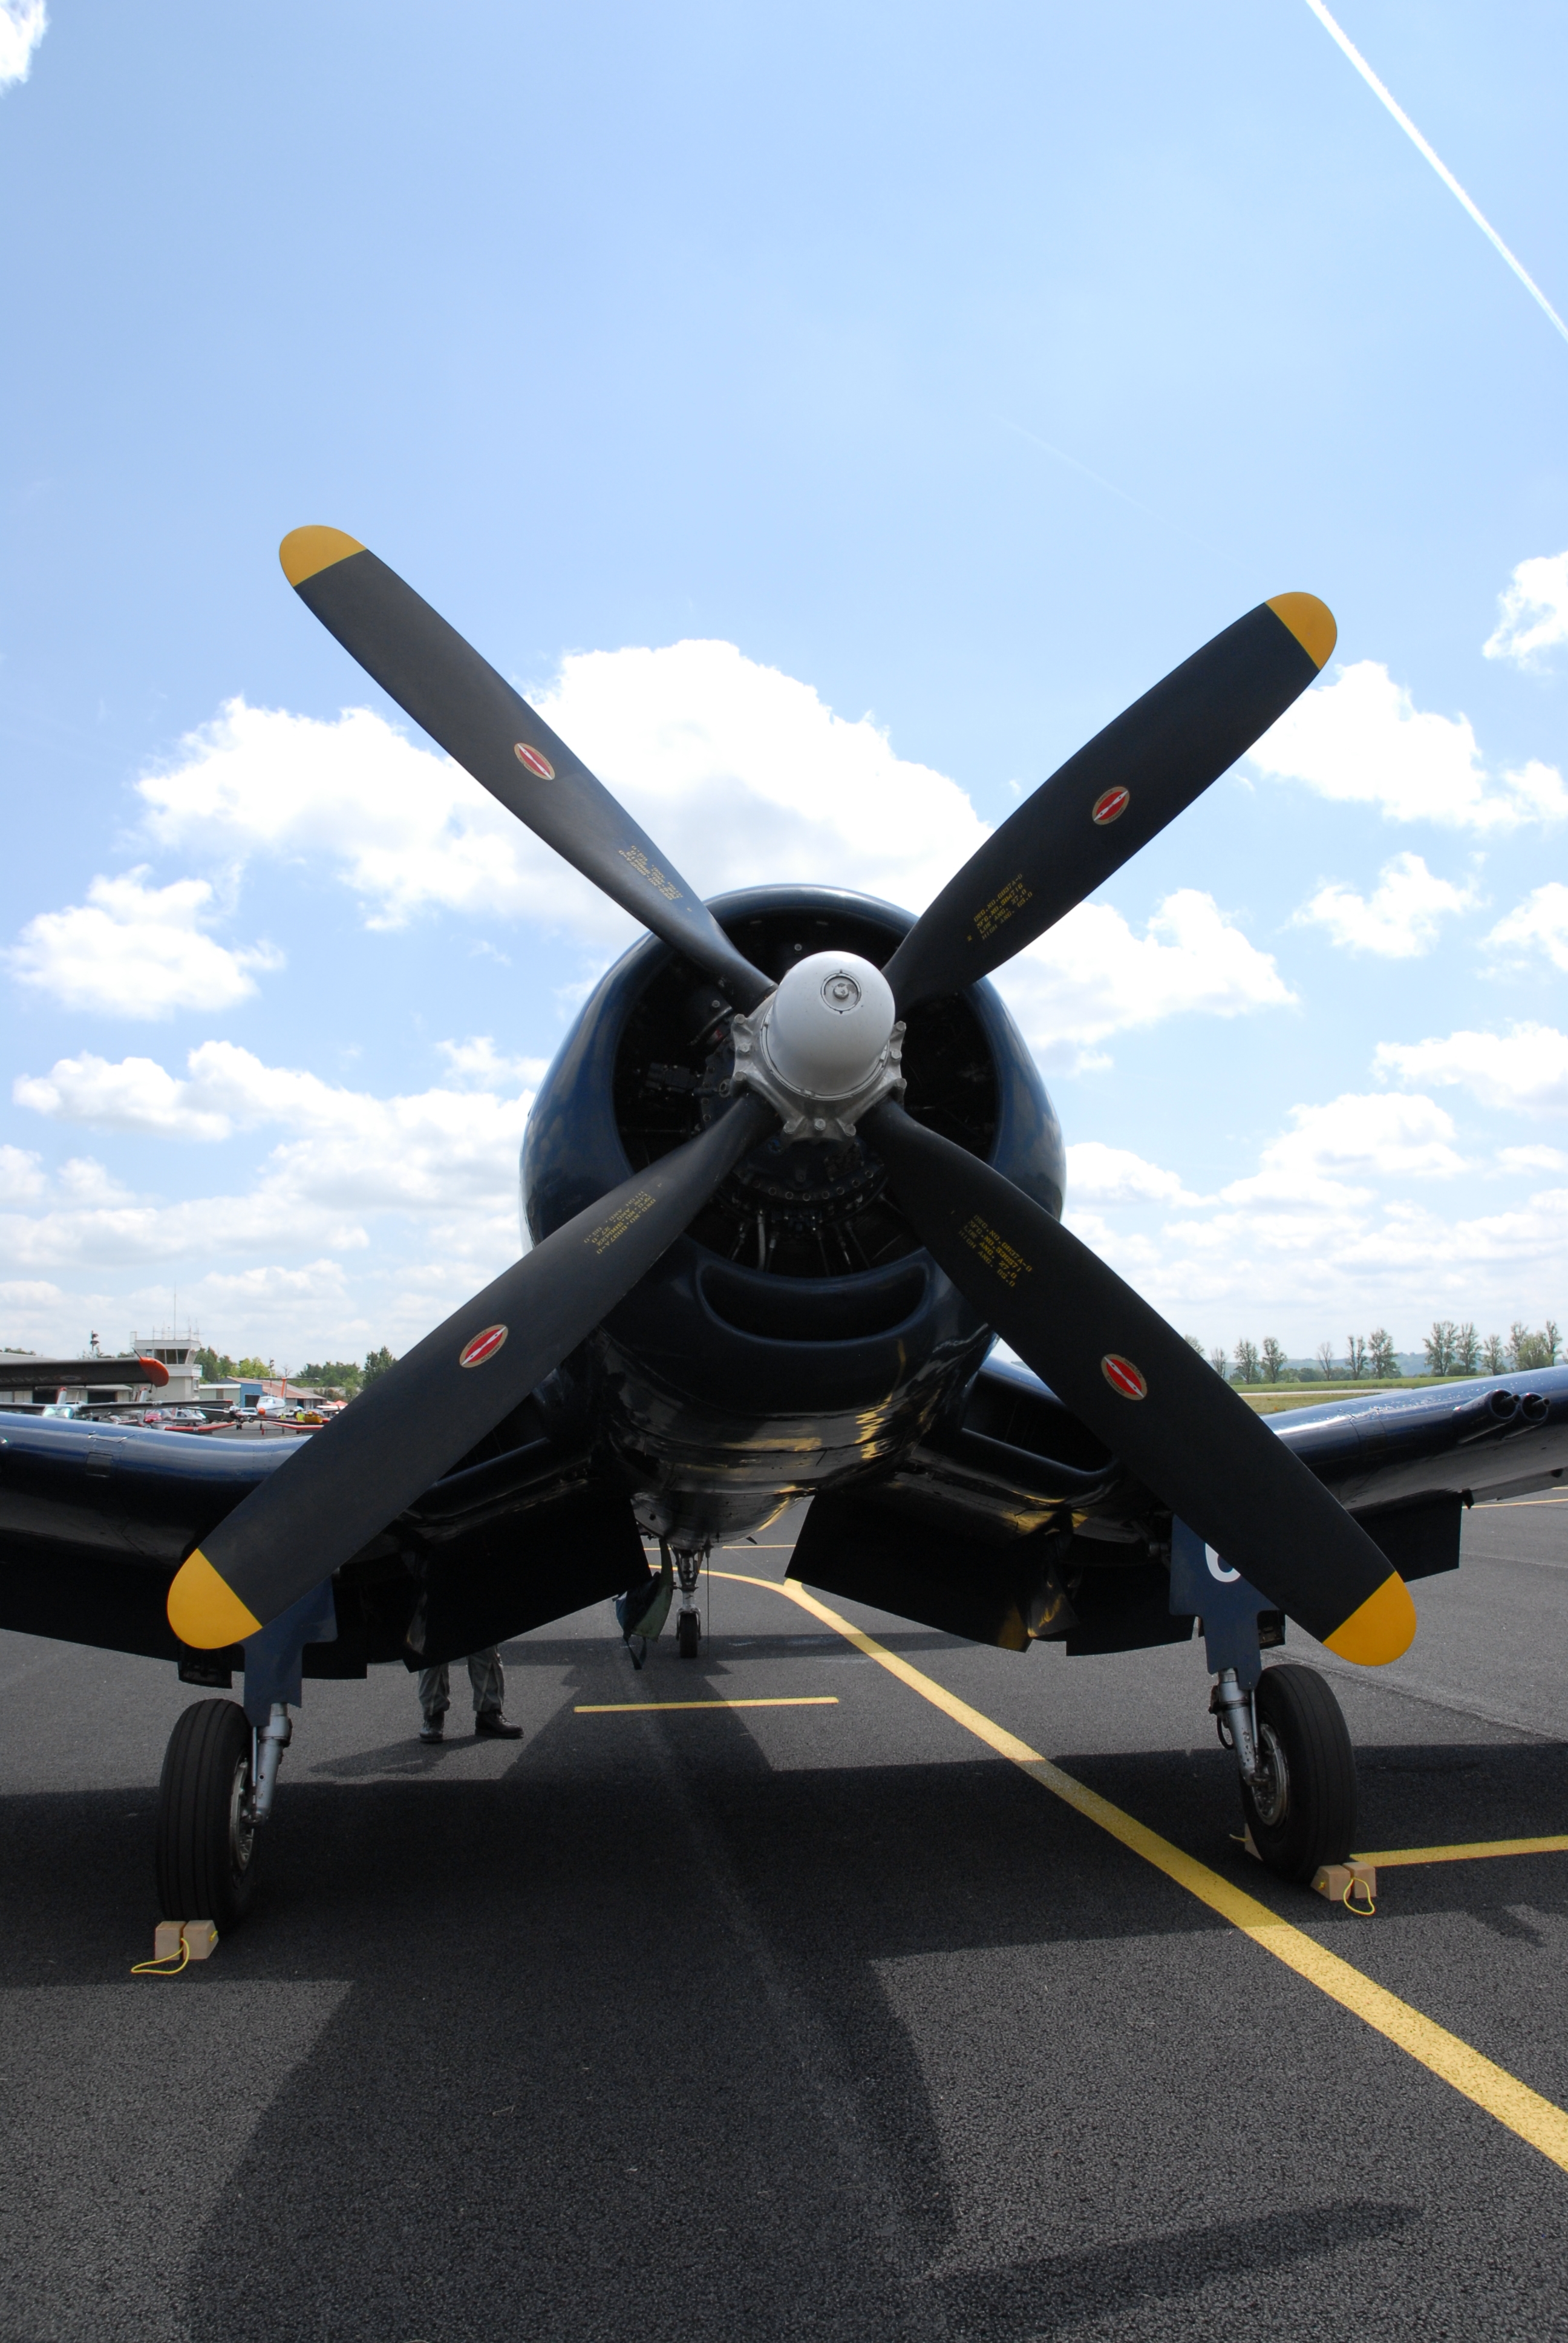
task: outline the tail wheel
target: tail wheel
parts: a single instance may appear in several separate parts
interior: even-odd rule
[[[167,1745],[159,1785],[156,1864],[160,1914],[166,1919],[210,1918],[221,1933],[233,1927],[247,1909],[254,1885],[256,1834],[250,1820],[252,1733],[244,1710],[232,1701],[213,1700],[192,1704],[179,1717]]]
[[[1311,1669],[1285,1664],[1263,1670],[1255,1694],[1261,1781],[1253,1787],[1242,1786],[1242,1805],[1254,1845],[1265,1865],[1284,1879],[1309,1884],[1321,1865],[1344,1861],[1350,1855],[1355,1829],[1356,1784],[1353,1751],[1341,1708],[1326,1679]]]

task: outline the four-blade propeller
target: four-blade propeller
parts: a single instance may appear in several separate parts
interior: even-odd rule
[[[862,1117],[905,1214],[957,1287],[1141,1480],[1270,1599],[1344,1656],[1371,1664],[1398,1656],[1414,1630],[1410,1595],[1372,1541],[1172,1328],[1048,1213],[979,1159],[918,1123],[888,1099]],[[244,1640],[347,1560],[509,1413],[648,1272],[777,1117],[761,1097],[742,1094],[710,1127],[557,1231],[421,1342],[221,1522],[175,1577],[168,1615],[182,1642],[208,1649]],[[1182,810],[1299,696],[1328,659],[1336,636],[1331,613],[1310,595],[1284,595],[1258,607],[1167,677],[1067,762],[977,852],[911,928],[884,971],[900,1010],[980,979],[1043,932]],[[284,539],[280,559],[301,598],[411,717],[522,821],[750,1011],[773,990],[608,791],[500,676],[373,553],[340,531],[308,527]]]

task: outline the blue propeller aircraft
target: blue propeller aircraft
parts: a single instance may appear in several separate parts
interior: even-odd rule
[[[1260,1659],[1292,1619],[1344,1660],[1373,1666],[1399,1656],[1415,1630],[1406,1580],[1456,1566],[1462,1510],[1473,1500],[1555,1483],[1568,1464],[1568,1370],[1493,1379],[1261,1418],[1139,1296],[1062,1226],[1061,1131],[1033,1061],[987,977],[1111,875],[1222,773],[1314,679],[1334,648],[1334,620],[1312,596],[1281,594],[1225,629],[1108,726],[1012,813],[919,918],[828,886],[776,884],[704,903],[595,777],[499,675],[373,553],[338,530],[307,527],[283,541],[283,569],[306,605],[440,747],[650,931],[603,978],[547,1075],[528,1126],[521,1180],[532,1249],[305,1442],[274,1448],[11,1414],[0,1437],[0,1626],[169,1660],[186,1683],[221,1693],[243,1668],[246,1701],[198,1700],[174,1728],[158,1796],[157,1888],[165,1916],[231,1925],[244,1909],[303,1678],[448,1660],[612,1596],[634,1644],[678,1597],[678,1650],[699,1650],[699,1576],[706,1554],[810,1497],[791,1574],[822,1589],[1013,1652],[1049,1639],[1088,1655],[1204,1636],[1221,1735],[1235,1751],[1247,1825],[1261,1859],[1295,1881],[1349,1853],[1354,1825],[1354,1759],[1326,1675]],[[1026,1365],[990,1357],[999,1334]]]

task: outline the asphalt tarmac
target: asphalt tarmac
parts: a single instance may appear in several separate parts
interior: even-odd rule
[[[508,1702],[522,1744],[476,1744],[460,1681],[447,1743],[421,1749],[410,1680],[307,1685],[252,1917],[173,1983],[128,1975],[151,1952],[153,1802],[165,1737],[190,1693],[161,1664],[0,1635],[0,1829],[6,1878],[0,2147],[0,2336],[5,2343],[735,2343],[784,2337],[945,2343],[983,2338],[1568,2338],[1568,2171],[990,1748],[930,1699],[777,1592],[720,1578],[705,1590],[710,1636],[694,1663],[662,1643],[635,1676],[603,1606],[508,1646]],[[1232,1762],[1213,1739],[1201,1645],[1095,1661],[992,1653],[835,1602],[890,1650],[1560,2107],[1568,2107],[1568,1852],[1384,1870],[1371,1921],[1273,1882],[1241,1853]],[[1361,1755],[1361,1847],[1384,1851],[1568,1830],[1568,1500],[1473,1515],[1461,1573],[1418,1588],[1423,1629],[1407,1660],[1372,1677],[1330,1664]],[[781,1580],[787,1530],[715,1564]],[[790,1704],[578,1713],[593,1704],[739,1699]]]

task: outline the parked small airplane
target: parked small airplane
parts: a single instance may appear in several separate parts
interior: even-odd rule
[[[341,531],[309,527],[283,541],[282,566],[302,599],[412,718],[513,812],[652,931],[603,978],[544,1080],[525,1140],[522,1192],[533,1248],[306,1442],[266,1447],[10,1418],[0,1468],[0,1624],[177,1661],[184,1681],[222,1690],[243,1667],[246,1702],[200,1701],[176,1725],[159,1795],[158,1887],[166,1914],[229,1923],[244,1906],[302,1678],[448,1659],[613,1595],[633,1636],[678,1583],[677,1647],[697,1653],[703,1557],[811,1495],[792,1572],[823,1589],[1014,1651],[1045,1638],[1088,1654],[1191,1638],[1201,1617],[1222,1736],[1236,1751],[1248,1826],[1265,1862],[1300,1880],[1351,1846],[1354,1765],[1340,1710],[1321,1672],[1259,1662],[1290,1617],[1346,1660],[1377,1665],[1406,1649],[1416,1622],[1404,1579],[1456,1564],[1462,1509],[1476,1495],[1555,1481],[1568,1463],[1568,1372],[1312,1410],[1282,1429],[1264,1420],[1062,1223],[1061,1132],[1032,1058],[987,978],[1161,832],[1311,684],[1334,648],[1334,620],[1312,596],[1282,594],[1228,628],[1106,728],[1010,817],[919,918],[828,886],[773,885],[704,903],[595,777],[499,675],[375,555]],[[988,1357],[1000,1333],[1027,1366]]]

